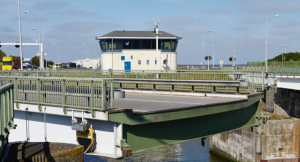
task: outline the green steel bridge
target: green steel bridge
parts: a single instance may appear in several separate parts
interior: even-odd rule
[[[1,90],[1,126],[2,130],[1,139],[6,138],[13,118],[18,127],[10,136],[9,141],[28,141],[35,142],[42,141],[72,143],[82,143],[80,132],[87,132],[92,148],[87,145],[84,150],[93,154],[111,157],[120,157],[163,146],[197,138],[204,138],[211,135],[243,128],[258,126],[265,117],[260,113],[259,102],[263,96],[263,92],[254,92],[253,89],[259,91],[263,89],[264,84],[256,85],[242,85],[240,93],[231,92],[237,88],[219,84],[216,88],[216,93],[211,93],[214,85],[196,85],[193,92],[189,91],[193,85],[175,85],[175,91],[172,85],[158,85],[156,90],[151,89],[151,83],[143,83],[137,90],[134,81],[127,83],[120,89],[119,84],[114,83],[113,77],[109,78],[104,76],[115,76],[127,75],[127,78],[156,78],[165,79],[169,77],[173,79],[213,80],[238,81],[245,79],[241,74],[215,73],[217,74],[206,73],[183,74],[161,73],[122,73],[118,72],[105,74],[100,72],[88,74],[89,77],[78,77],[78,72],[74,72],[77,76],[70,76],[72,71],[59,77],[63,71],[49,72],[24,72],[16,71],[0,76],[0,85],[4,85]],[[114,98],[116,90],[126,91],[126,98]],[[13,101],[15,115],[12,110]],[[4,108],[10,107],[9,111]]]

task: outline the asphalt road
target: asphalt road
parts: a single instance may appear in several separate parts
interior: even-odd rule
[[[125,98],[115,98],[114,101],[114,107],[118,109],[129,109],[141,111],[151,111],[164,110],[178,108],[184,108],[188,107],[205,105],[223,102],[228,102],[242,100],[244,99],[234,98],[210,97],[206,97],[186,96],[182,96],[162,95],[140,94],[138,94],[126,93]]]

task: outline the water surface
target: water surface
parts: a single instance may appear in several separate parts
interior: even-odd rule
[[[97,161],[100,162],[132,162],[141,161],[154,162],[161,161],[166,162],[181,161],[186,162],[190,161],[205,162],[226,162],[226,161],[214,155],[209,153],[210,146],[207,142],[207,146],[203,147],[201,145],[201,139],[195,139],[197,140],[193,140],[177,144],[167,146],[156,149],[151,150],[135,154],[132,155],[132,156],[121,159],[114,159],[105,157],[89,155],[85,155],[85,162]]]

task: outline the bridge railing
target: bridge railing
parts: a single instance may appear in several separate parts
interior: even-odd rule
[[[14,91],[15,93],[14,100],[18,108],[18,103],[37,104],[41,112],[42,110],[41,106],[44,105],[63,107],[64,114],[66,112],[66,108],[72,108],[85,109],[90,110],[93,116],[95,115],[94,110],[105,111],[111,109],[113,109],[114,105],[113,94],[113,79],[85,78],[73,78],[51,77],[16,77],[0,76],[0,85],[8,83],[13,83],[15,87]]]
[[[202,80],[222,80],[226,81],[231,80],[249,80],[251,86],[240,87],[240,90],[263,90],[265,82],[265,79],[261,76],[264,75],[262,71],[247,71],[223,70],[168,70],[132,70],[128,71],[120,70],[93,70],[71,69],[63,69],[65,70],[29,71],[19,71],[1,72],[7,76],[31,76],[54,77],[66,77],[89,78],[120,78],[153,79],[169,79]],[[200,89],[211,90],[214,88],[210,86],[195,86],[195,89]],[[236,90],[231,87],[224,87],[219,86],[221,87],[217,87],[217,90]],[[158,85],[157,88],[169,88],[172,86],[164,85]],[[143,84],[140,87],[150,88],[152,85]],[[123,87],[134,87],[135,85],[128,84],[124,84]],[[181,88],[188,88],[185,86],[177,86],[176,89]]]
[[[13,124],[14,112],[14,102],[13,104],[14,94],[13,89],[14,85],[11,83],[7,83],[9,84],[1,85],[0,90],[0,148],[5,140],[7,139],[10,128]]]

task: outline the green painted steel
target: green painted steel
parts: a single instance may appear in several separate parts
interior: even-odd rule
[[[11,82],[0,87],[0,148],[5,140],[8,138],[8,133],[9,135],[10,128],[13,124],[14,112],[14,105],[13,101],[14,97],[13,93],[13,85]]]
[[[63,112],[66,113],[66,107],[73,108],[87,109],[91,110],[92,115],[95,116],[94,110],[102,111],[106,111],[111,109],[114,107],[107,106],[106,102],[107,96],[107,90],[113,94],[113,79],[86,78],[71,78],[53,77],[49,78],[45,77],[31,77],[13,76],[15,77],[7,76],[0,76],[0,84],[10,83],[14,83],[15,98],[14,102],[18,105],[19,102],[26,103],[37,104],[41,112],[41,105],[49,105],[63,107]],[[113,106],[114,99],[110,96],[109,102]]]
[[[262,92],[255,95],[252,95],[246,100],[225,103],[221,103],[183,109],[163,111],[158,111],[146,113],[132,113],[131,111],[115,112],[109,112],[109,121],[123,123],[123,137],[131,147],[133,153],[135,153],[155,148],[196,138],[204,137],[219,133],[241,128],[258,125],[260,116],[259,109],[259,101],[263,96]]]
[[[224,113],[245,108],[250,105],[257,103],[263,97],[263,93],[257,93],[257,94],[249,96],[249,98],[244,100],[225,102],[220,102],[216,104],[213,104],[201,106],[194,106],[189,108],[171,109],[162,111],[158,111],[143,113],[135,113],[131,110],[127,110],[116,112],[109,112],[109,121],[121,123],[129,125],[137,125],[169,121],[173,120],[177,120],[202,116],[210,115],[218,113]]]

